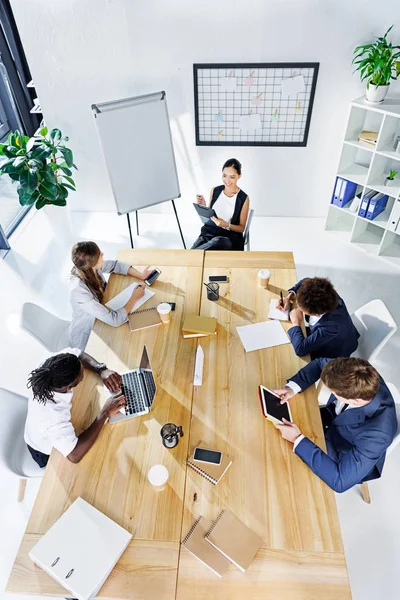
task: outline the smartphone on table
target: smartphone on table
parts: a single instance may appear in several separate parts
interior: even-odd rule
[[[221,463],[222,453],[217,451],[207,449],[198,447],[196,447],[193,456],[193,460],[206,463],[218,465]]]
[[[226,275],[221,275],[219,276],[209,276],[209,282],[221,282],[221,283],[230,281]]]
[[[155,268],[150,274],[145,281],[145,283],[150,287],[159,276],[161,274],[161,270],[157,268]]]

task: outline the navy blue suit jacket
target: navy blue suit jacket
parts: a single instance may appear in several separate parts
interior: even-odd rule
[[[378,393],[368,404],[358,408],[348,408],[343,412],[335,417],[332,423],[325,432],[327,454],[307,438],[302,439],[295,448],[295,452],[312,470],[319,477],[336,492],[343,492],[363,481],[377,478],[381,476],[387,449],[392,442],[398,428],[394,401],[385,383],[381,377]],[[301,387],[302,391],[315,383],[320,377],[323,367],[331,359],[315,359],[290,379]],[[331,393],[327,406],[333,403],[336,397]]]
[[[357,349],[359,334],[353,323],[343,300],[339,297],[339,305],[335,310],[322,316],[318,322],[311,328],[309,335],[305,338],[300,326],[294,326],[289,329],[288,333],[297,356],[304,356],[310,353],[312,359],[322,357],[327,358],[348,357]],[[296,292],[303,280],[301,280],[289,290]]]

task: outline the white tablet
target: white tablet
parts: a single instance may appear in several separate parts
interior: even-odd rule
[[[291,415],[289,403],[280,403],[281,398],[276,394],[264,386],[260,385],[259,388],[259,396],[262,410],[264,417],[268,418],[277,423],[283,424],[282,417],[291,422],[292,422],[292,415]]]

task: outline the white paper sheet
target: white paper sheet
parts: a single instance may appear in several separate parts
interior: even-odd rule
[[[252,131],[263,128],[262,127],[261,119],[259,114],[253,114],[249,115],[241,115],[239,118],[239,129],[242,131]]]
[[[287,310],[283,310],[279,309],[276,307],[277,301],[276,299],[271,299],[269,311],[268,316],[269,319],[281,320],[288,321],[289,317],[289,311]]]
[[[106,305],[106,306],[112,310],[118,310],[126,305],[131,297],[134,290],[139,284],[137,283],[133,283],[126,288],[119,294],[110,300]],[[145,289],[144,296],[139,299],[134,305],[131,311],[131,313],[135,311],[152,297],[156,294],[152,291],[146,287]]]
[[[203,371],[204,363],[204,352],[201,346],[199,345],[196,352],[194,378],[193,385],[197,386],[201,386],[202,384]]]
[[[231,92],[236,90],[237,84],[237,78],[235,77],[223,77],[225,78],[221,78],[221,87],[222,91],[224,91]]]
[[[296,96],[297,94],[305,91],[305,86],[304,79],[303,75],[299,75],[282,80],[281,85],[281,97],[286,98]]]
[[[279,321],[267,321],[249,325],[237,327],[238,334],[247,353],[248,352],[289,343],[289,339],[284,329]]]

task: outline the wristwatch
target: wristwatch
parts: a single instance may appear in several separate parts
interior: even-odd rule
[[[107,369],[107,367],[105,363],[98,363],[95,368],[95,370],[98,374]]]

